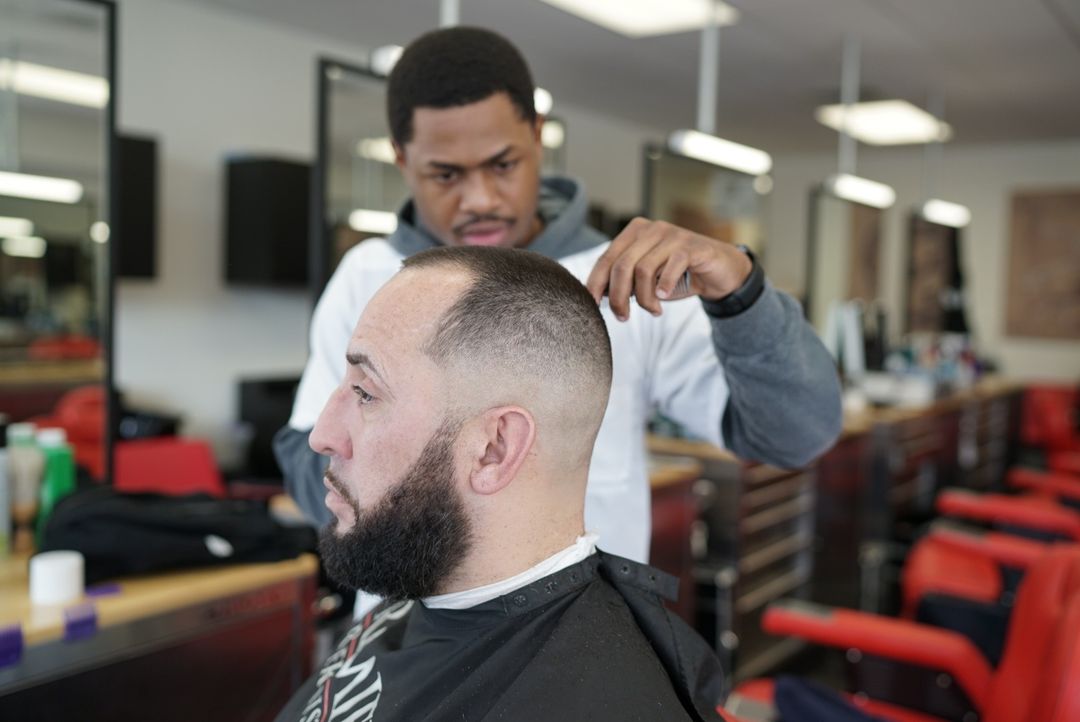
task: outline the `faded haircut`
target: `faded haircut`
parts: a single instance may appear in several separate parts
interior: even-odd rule
[[[600,393],[605,405],[612,377],[611,345],[607,329],[596,303],[583,284],[557,262],[530,251],[496,247],[453,246],[428,249],[404,260],[404,269],[457,268],[472,278],[472,283],[444,314],[423,351],[442,367],[466,363],[475,367],[478,380],[483,383],[485,370],[511,372],[540,389],[546,383],[554,395]],[[598,424],[605,407],[601,404],[595,415]],[[587,405],[591,400],[584,396],[576,400]]]

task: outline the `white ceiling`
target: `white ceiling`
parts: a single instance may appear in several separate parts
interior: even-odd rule
[[[832,147],[836,135],[812,120],[814,106],[837,100],[842,39],[848,31],[862,38],[862,99],[900,97],[924,106],[929,92],[944,91],[946,116],[956,131],[954,143],[1003,142],[1080,136],[1080,0],[730,0],[741,12],[740,24],[722,30],[718,125],[721,135],[776,152]],[[666,130],[693,125],[695,118],[699,34],[695,33],[631,40],[592,25],[535,0],[460,0],[462,23],[487,26],[507,35],[525,52],[537,81],[562,102]],[[439,0],[196,0],[367,47],[404,43],[437,24]]]

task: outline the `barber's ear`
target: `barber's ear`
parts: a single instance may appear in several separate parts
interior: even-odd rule
[[[512,482],[533,447],[536,432],[534,419],[529,412],[519,407],[508,406],[491,409],[484,413],[480,420],[481,445],[470,469],[470,486],[475,493],[486,495],[497,493]]]

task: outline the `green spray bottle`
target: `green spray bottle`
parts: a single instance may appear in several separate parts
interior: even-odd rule
[[[58,501],[75,490],[75,467],[73,449],[67,442],[66,432],[59,428],[45,428],[37,432],[37,442],[45,461],[45,467],[41,487],[41,499],[37,522],[37,544],[40,549],[45,527],[53,509]]]

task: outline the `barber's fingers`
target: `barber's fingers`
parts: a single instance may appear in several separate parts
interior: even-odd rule
[[[661,300],[671,299],[688,266],[689,257],[685,249],[685,240],[677,237],[666,238],[654,246],[638,261],[634,274],[634,295],[638,304],[657,317],[662,314]]]
[[[635,242],[640,232],[649,226],[651,222],[643,218],[638,217],[633,219],[612,241],[607,250],[603,253],[594,266],[586,282],[586,287],[599,305],[609,286],[612,267],[623,251]]]
[[[622,246],[621,251],[610,266],[607,290],[611,309],[620,320],[625,320],[630,316],[631,296],[637,293],[639,288],[649,288],[647,292],[651,294],[658,269],[654,268],[650,271],[639,267],[641,261],[651,250],[664,241],[665,228],[666,224],[651,223],[636,230],[632,242]]]

